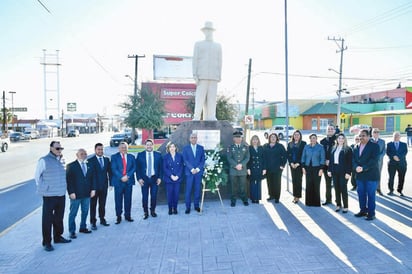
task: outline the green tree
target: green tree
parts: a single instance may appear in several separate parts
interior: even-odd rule
[[[223,95],[219,95],[217,98],[216,109],[216,116],[217,120],[226,120],[231,122],[235,121],[235,120],[237,116],[237,110],[236,106],[230,103],[230,97],[227,97]],[[189,112],[193,113],[195,104],[194,99],[186,101],[186,107]]]
[[[128,100],[120,105],[128,114],[125,119],[125,123],[130,127],[135,128],[140,128],[149,130],[149,136],[153,139],[153,129],[161,128],[164,122],[163,117],[165,114],[164,106],[164,102],[157,95],[153,93],[150,87],[143,87],[137,96],[132,95],[128,96]]]

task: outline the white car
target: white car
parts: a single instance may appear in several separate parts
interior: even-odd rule
[[[287,129],[286,125],[275,125],[270,129],[266,131],[265,131],[264,135],[266,140],[271,133],[276,133],[281,141],[286,135],[286,129]],[[295,130],[296,129],[292,126],[288,126],[288,136],[291,136]]]
[[[361,130],[367,129],[368,130],[370,129],[370,125],[364,124],[356,124],[358,125],[353,125],[349,130],[350,134],[354,134],[355,135],[359,134]]]

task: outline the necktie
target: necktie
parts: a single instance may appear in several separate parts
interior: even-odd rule
[[[147,173],[148,177],[151,177],[152,175],[152,153],[149,152],[148,155],[148,164]]]
[[[123,176],[126,175],[126,171],[127,165],[126,161],[125,156],[126,155],[122,154],[122,158],[123,170],[122,172]]]
[[[192,145],[192,149],[194,157],[196,157],[196,146],[194,145]]]
[[[395,147],[397,151],[399,147],[399,143],[397,142],[395,142]]]
[[[84,176],[86,176],[87,171],[87,167],[85,163],[83,161],[81,165]]]
[[[103,158],[101,157],[97,158],[99,159],[100,167],[103,168],[104,166]]]

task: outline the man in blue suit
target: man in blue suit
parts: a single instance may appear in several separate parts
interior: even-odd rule
[[[400,136],[401,138],[400,132],[394,132],[393,135],[394,141],[388,143],[386,153],[389,159],[388,168],[389,176],[389,180],[388,185],[389,191],[388,195],[393,195],[394,187],[394,181],[395,173],[398,172],[398,185],[397,190],[401,197],[402,195],[403,188],[407,167],[406,156],[408,152],[408,148],[406,143],[400,141]]]
[[[136,165],[135,160],[133,155],[127,153],[128,149],[128,144],[125,142],[121,142],[119,145],[119,152],[111,156],[111,163],[112,177],[110,185],[114,187],[115,203],[115,207],[117,219],[115,224],[120,224],[123,205],[124,200],[124,216],[127,221],[131,222],[135,221],[131,217],[131,210],[132,194],[133,186],[135,183],[135,179],[134,175],[136,170]]]
[[[378,164],[379,158],[379,145],[370,141],[369,131],[365,129],[359,135],[360,139],[360,143],[354,150],[352,156],[352,164],[356,174],[357,192],[358,192],[360,211],[354,217],[361,217],[365,216],[368,221],[375,219],[376,197],[377,181],[379,177],[379,168]]]
[[[109,181],[111,178],[111,173],[110,162],[109,158],[103,155],[104,152],[103,145],[104,144],[98,143],[95,146],[95,155],[88,160],[88,161],[95,171],[94,176],[96,184],[96,195],[91,198],[90,211],[90,221],[92,230],[97,230],[96,223],[96,211],[97,203],[99,206],[99,214],[100,224],[104,226],[109,226],[105,218],[105,208],[107,196],[108,186]]]
[[[191,204],[191,200],[192,190],[193,188],[194,203],[194,207],[197,212],[200,212],[200,208],[199,205],[201,192],[202,178],[204,170],[205,162],[205,156],[204,147],[198,144],[197,143],[197,134],[193,132],[190,136],[190,143],[184,147],[182,152],[185,165],[186,185],[185,194],[186,214],[190,214]]]
[[[83,149],[79,149],[76,154],[77,159],[67,165],[66,173],[67,189],[70,200],[70,211],[68,221],[70,236],[73,239],[77,238],[75,231],[76,229],[76,225],[75,220],[79,207],[81,207],[81,219],[79,232],[88,234],[92,232],[86,228],[86,221],[89,209],[90,201],[90,197],[94,197],[96,188],[96,185],[94,175],[94,168],[87,160],[87,152]]]
[[[136,177],[138,181],[141,186],[142,196],[142,204],[144,212],[144,220],[148,218],[148,209],[149,191],[150,193],[150,212],[152,217],[158,217],[155,211],[157,199],[158,186],[160,185],[162,176],[162,158],[160,153],[153,150],[154,141],[148,138],[145,142],[145,150],[137,154],[136,161]]]

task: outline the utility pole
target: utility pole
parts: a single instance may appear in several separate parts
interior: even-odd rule
[[[9,91],[10,95],[11,93],[12,98],[11,103],[12,101],[12,110],[11,108],[12,112],[12,129],[14,129],[14,94],[16,94],[16,92],[14,91]]]
[[[128,58],[134,58],[135,60],[135,68],[134,85],[134,98],[133,102],[134,106],[133,106],[135,109],[136,105],[135,107],[137,96],[137,87],[138,63],[138,59],[141,58],[145,58],[145,54],[140,56],[136,54],[137,55],[128,55]],[[132,134],[131,136],[132,140],[132,144],[135,144],[135,128],[133,125],[132,130]]]
[[[338,122],[335,124],[339,125],[340,128],[341,126],[340,120],[341,110],[341,93],[343,92],[342,89],[342,78],[343,58],[343,54],[344,50],[347,50],[347,45],[345,48],[344,43],[344,39],[342,38],[334,38],[336,37],[330,38],[328,36],[328,40],[330,40],[335,41],[335,42],[339,48],[340,49],[336,51],[336,53],[340,53],[340,61],[339,78],[338,93],[337,91],[338,99],[337,119],[336,121]],[[342,42],[340,46],[338,42]]]
[[[249,113],[249,98],[250,90],[251,72],[252,60],[253,59],[249,58],[248,73],[247,87],[246,94],[246,100],[245,111],[245,115],[248,115]],[[244,131],[246,134],[246,122],[244,128],[245,129]]]
[[[5,99],[5,92],[4,90],[2,95],[3,105],[3,110],[2,108],[3,116],[3,121],[2,128],[3,134],[5,134],[6,128],[6,120],[7,122],[6,114]]]

